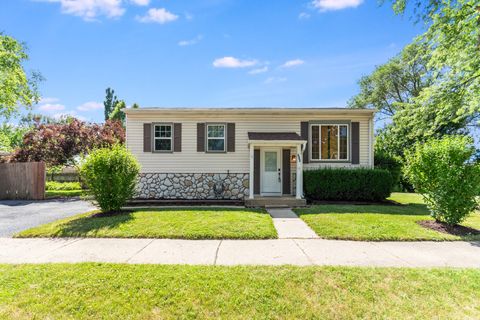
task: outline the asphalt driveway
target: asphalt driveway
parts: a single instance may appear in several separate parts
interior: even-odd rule
[[[77,199],[57,199],[53,200],[36,201],[14,200],[0,200],[0,237],[11,237],[14,233],[36,226],[84,212],[95,209],[91,203]]]

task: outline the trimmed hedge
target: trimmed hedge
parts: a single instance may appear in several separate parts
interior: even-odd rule
[[[390,196],[393,180],[389,171],[382,169],[366,169],[362,168],[356,169],[338,169],[327,168],[323,169],[309,170],[304,171],[304,190],[306,198],[310,200],[326,200],[349,201],[380,201],[384,200]]]
[[[78,190],[82,189],[82,188],[79,182],[61,182],[51,181],[47,181],[45,187],[46,190]]]

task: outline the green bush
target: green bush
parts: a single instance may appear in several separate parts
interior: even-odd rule
[[[448,136],[441,139],[433,139],[423,144],[416,145],[413,151],[406,151],[406,164],[405,173],[417,191],[423,194],[425,201],[435,219],[453,225],[460,223],[476,208],[476,197],[480,190],[480,164],[471,161],[475,153],[475,149],[471,138],[463,136]]]
[[[82,189],[82,188],[79,182],[61,182],[51,181],[47,181],[46,184],[45,189],[48,190],[78,190]]]
[[[114,212],[120,210],[127,200],[133,196],[138,173],[139,173],[139,165],[136,159],[124,146],[118,145],[112,146],[114,147],[97,149],[90,153],[86,158],[80,169],[80,174],[95,199],[103,212]]]
[[[392,177],[389,171],[381,169],[335,169],[327,168],[325,169],[308,170],[304,171],[304,191],[307,198],[311,200],[328,200],[351,201],[381,201],[390,196],[392,185]]]
[[[375,150],[374,158],[375,168],[378,169],[384,169],[389,171],[392,176],[392,187],[399,187],[402,168],[402,165],[400,161],[397,157],[389,155],[384,150]]]

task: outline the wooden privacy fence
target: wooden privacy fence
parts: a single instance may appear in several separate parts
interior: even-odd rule
[[[0,163],[0,199],[14,199],[37,200],[41,200],[45,198],[46,167],[44,162],[24,162],[22,163]]]

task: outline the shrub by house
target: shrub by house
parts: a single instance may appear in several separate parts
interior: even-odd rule
[[[477,206],[476,199],[480,191],[480,164],[471,160],[476,151],[471,138],[463,136],[447,136],[441,139],[433,139],[423,144],[417,144],[413,150],[406,152],[406,166],[405,171],[407,176],[417,191],[423,195],[425,201],[431,212],[432,217],[439,221],[452,225],[462,222]]]
[[[90,153],[83,164],[80,169],[80,173],[86,184],[103,212],[114,212],[120,210],[127,200],[133,196],[137,177],[140,167],[135,157],[123,146],[117,144],[110,148],[105,148],[97,149]]]
[[[390,196],[392,185],[392,177],[389,171],[381,169],[335,169],[327,168],[325,169],[308,170],[304,171],[304,186],[305,196],[310,200],[327,200],[350,201],[381,201]]]

